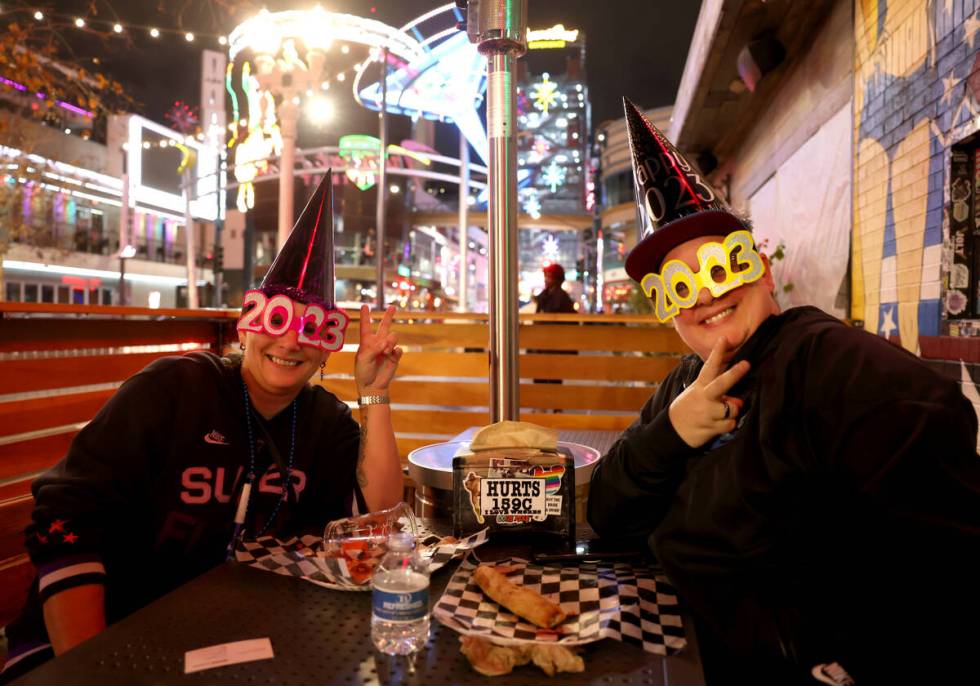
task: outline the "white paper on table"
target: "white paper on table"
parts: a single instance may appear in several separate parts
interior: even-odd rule
[[[272,646],[269,638],[260,638],[215,645],[185,652],[185,674],[223,666],[265,659],[269,659],[274,657]]]

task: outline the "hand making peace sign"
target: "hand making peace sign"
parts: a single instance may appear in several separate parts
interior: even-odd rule
[[[701,447],[716,436],[733,431],[736,425],[736,419],[743,405],[743,400],[725,394],[749,371],[750,363],[743,360],[724,372],[724,358],[729,345],[725,337],[721,337],[716,343],[695,381],[676,397],[668,409],[668,417],[676,432],[685,443],[693,448]]]
[[[403,350],[397,346],[397,336],[389,332],[395,308],[389,305],[379,324],[377,331],[373,331],[368,306],[362,304],[360,318],[360,339],[355,361],[355,378],[359,395],[367,395],[377,393],[386,393],[389,385],[396,372]]]

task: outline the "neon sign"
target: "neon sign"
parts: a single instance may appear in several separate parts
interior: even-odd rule
[[[527,33],[528,49],[544,49],[561,48],[565,47],[567,43],[574,43],[578,38],[579,30],[568,30],[561,24],[557,24],[550,28],[538,30],[528,29]]]

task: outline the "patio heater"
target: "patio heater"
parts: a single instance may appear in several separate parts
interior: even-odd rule
[[[467,9],[467,33],[488,61],[487,112],[487,130],[490,151],[488,221],[490,237],[490,379],[491,383],[490,412],[492,422],[519,419],[518,350],[518,258],[516,108],[515,62],[526,50],[527,0],[470,0]]]

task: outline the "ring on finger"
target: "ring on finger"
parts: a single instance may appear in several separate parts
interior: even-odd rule
[[[724,414],[723,419],[727,420],[730,419],[732,411],[730,403],[726,400],[722,401],[724,408]]]

